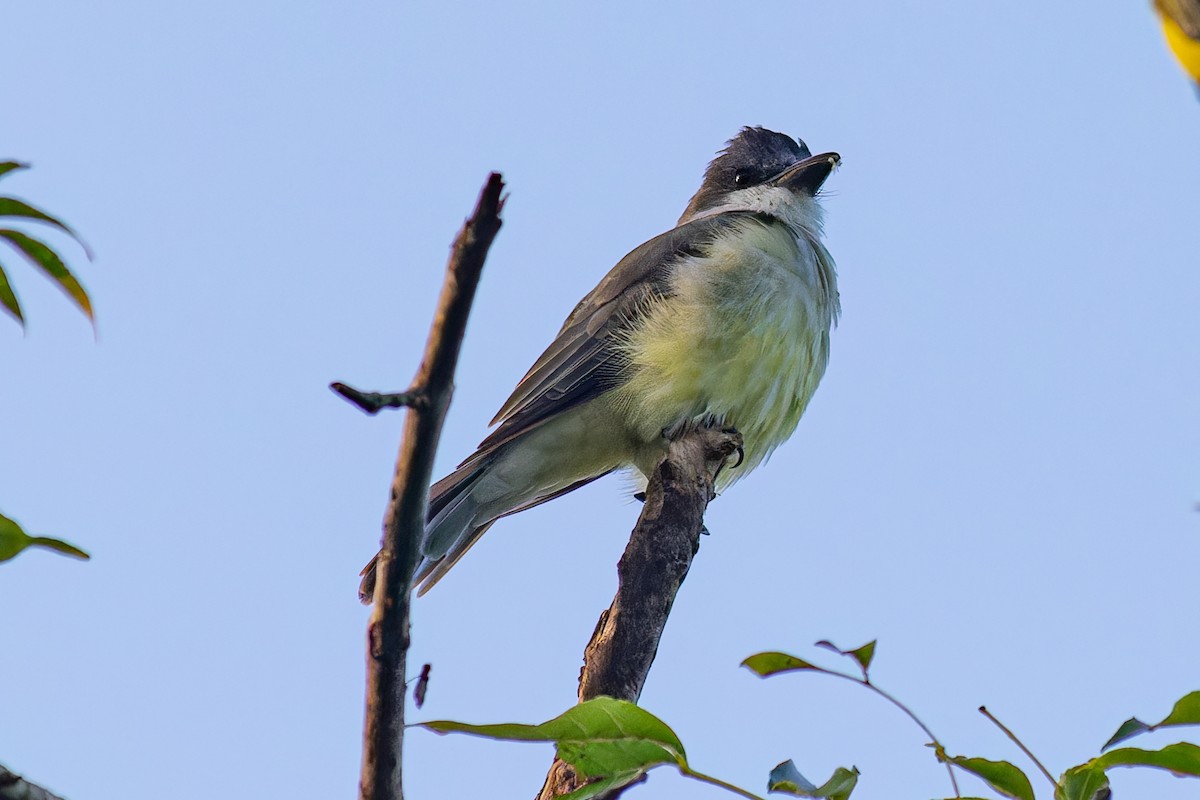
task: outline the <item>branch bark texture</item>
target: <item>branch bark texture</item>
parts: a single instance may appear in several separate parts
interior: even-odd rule
[[[639,699],[675,598],[698,549],[704,513],[713,495],[714,474],[741,445],[740,433],[704,428],[689,432],[673,443],[650,479],[642,512],[618,567],[619,588],[610,607],[602,613],[585,651],[578,693],[580,703],[602,695],[633,702]],[[571,767],[556,758],[537,800],[551,800],[582,786]],[[616,797],[620,790],[605,797]]]
[[[383,542],[378,561],[373,610],[367,633],[367,684],[362,773],[360,780],[360,800],[400,800],[403,796],[401,777],[407,654],[410,638],[411,583],[420,555],[434,456],[453,389],[453,377],[467,321],[486,255],[501,225],[503,181],[498,173],[490,174],[471,217],[465,223],[453,245],[442,290],[421,365],[406,396],[416,399],[408,403],[409,409],[383,524]]]

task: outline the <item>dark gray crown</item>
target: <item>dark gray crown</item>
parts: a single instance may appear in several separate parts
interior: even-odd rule
[[[786,135],[757,126],[743,128],[707,167],[701,187],[693,197],[684,213],[684,219],[718,204],[721,198],[730,191],[755,186],[778,174],[790,166],[812,154],[802,140],[796,140]]]

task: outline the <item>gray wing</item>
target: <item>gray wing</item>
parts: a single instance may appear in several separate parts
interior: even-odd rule
[[[650,299],[669,295],[670,265],[680,258],[702,254],[715,237],[753,216],[749,213],[731,212],[693,221],[653,238],[626,255],[574,309],[564,323],[557,337],[528,371],[491,423],[500,425],[462,466],[483,459],[500,447],[565,410],[593,399],[623,382],[623,357],[616,346],[621,333],[637,321]]]

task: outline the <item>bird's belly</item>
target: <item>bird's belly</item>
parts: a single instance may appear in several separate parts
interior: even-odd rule
[[[724,270],[698,273],[696,281],[681,280],[674,295],[663,299],[647,312],[644,323],[631,333],[625,349],[631,361],[630,380],[616,392],[615,399],[626,408],[626,417],[636,428],[636,436],[646,442],[661,438],[663,429],[709,416],[738,429],[744,437],[746,456],[744,475],[792,433],[825,371],[833,305],[815,280],[781,259],[765,257],[754,263],[726,265]]]

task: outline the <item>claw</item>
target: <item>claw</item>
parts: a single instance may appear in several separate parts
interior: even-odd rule
[[[737,462],[730,466],[730,469],[735,469],[743,463],[745,459],[745,454],[744,447],[739,444],[736,450],[738,457]],[[732,426],[722,428],[722,433],[733,435],[740,433],[737,428]]]
[[[745,453],[743,445],[739,444],[736,449],[737,461],[731,465],[728,465],[728,456],[717,468],[713,476],[714,483],[727,466],[731,469],[736,469],[745,461]],[[734,427],[726,427],[721,429],[724,434],[738,434],[740,438],[739,431]]]
[[[736,450],[738,458],[736,462],[729,469],[736,469],[744,462],[745,458],[745,454],[744,447],[739,445]]]

